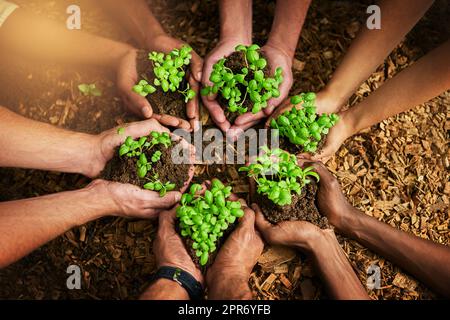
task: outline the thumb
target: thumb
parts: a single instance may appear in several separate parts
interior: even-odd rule
[[[254,204],[252,204],[252,208],[254,209],[255,213],[255,222],[258,229],[262,234],[266,234],[271,231],[272,225],[269,221],[268,222],[262,213],[258,205]]]
[[[172,207],[180,201],[181,197],[181,193],[177,191],[172,191],[167,193],[164,197],[160,197],[158,193],[152,191],[152,195],[150,197],[148,206],[149,208],[164,209],[168,209]]]
[[[203,61],[197,53],[193,52],[192,54],[191,65],[191,72],[193,76],[193,77],[197,82],[201,82],[203,74],[202,75],[203,65]]]

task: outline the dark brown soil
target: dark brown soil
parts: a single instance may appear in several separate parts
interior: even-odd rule
[[[156,92],[150,94],[146,97],[153,109],[154,113],[171,115],[181,119],[188,120],[186,112],[186,105],[184,101],[184,96],[178,92],[172,92],[170,91],[165,94],[159,86]],[[137,72],[140,79],[146,79],[151,85],[155,78],[152,61],[148,60],[148,53],[142,50],[138,52],[137,61]],[[186,88],[187,83],[186,79],[180,84],[180,88]]]
[[[175,190],[181,189],[189,178],[189,172],[190,166],[187,164],[173,164],[171,158],[171,153],[174,146],[167,148],[161,145],[157,145],[152,149],[146,152],[147,159],[151,159],[152,154],[158,150],[162,152],[161,159],[153,166],[154,172],[158,173],[160,181],[164,183],[169,181],[176,184]],[[116,156],[108,163],[101,175],[103,179],[124,183],[129,183],[141,187],[149,181],[137,177],[136,166],[137,158],[119,157],[118,152],[116,152]]]
[[[245,56],[244,52],[238,51],[231,54],[231,55],[226,58],[225,66],[231,69],[235,75],[236,74],[241,73],[242,68],[247,67]],[[229,122],[233,123],[239,115],[238,111],[233,113],[228,110],[228,104],[226,98],[225,100],[220,93],[217,98],[219,103],[225,111],[225,115]],[[250,99],[246,99],[243,106],[248,108],[248,112],[252,112],[251,111],[253,104]],[[245,95],[245,87],[240,84],[237,85],[241,93],[241,98],[243,99]],[[265,77],[269,77],[270,75],[269,71],[271,66],[268,63],[264,70]],[[253,71],[249,69],[249,74],[245,77],[248,79],[253,79]],[[267,59],[262,52],[259,52],[261,57]]]
[[[317,189],[317,184],[313,179],[312,182],[304,187],[300,195],[294,195],[292,201],[291,205],[282,207],[275,204],[265,196],[257,193],[255,195],[256,204],[258,203],[264,215],[268,221],[274,224],[284,221],[307,221],[312,223],[323,229],[330,228],[330,226],[326,217],[320,214],[315,204]]]

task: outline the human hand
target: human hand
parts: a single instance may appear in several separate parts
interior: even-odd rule
[[[239,224],[236,229],[232,232],[218,253],[212,266],[208,269],[206,279],[210,293],[211,299],[226,299],[251,298],[251,292],[249,292],[248,281],[253,268],[262,252],[264,245],[262,239],[255,229],[255,215],[254,211],[246,206],[245,201],[241,200],[244,208],[244,216],[240,219]]]
[[[137,50],[131,50],[122,57],[117,69],[116,80],[119,93],[128,111],[132,112],[132,113],[141,117],[148,118],[152,117],[153,113],[152,107],[146,98],[136,93],[132,90],[133,86],[138,82],[138,78],[136,60],[137,54]]]
[[[176,231],[175,227],[176,215],[176,207],[169,210],[162,212],[159,217],[159,224],[157,236],[153,245],[153,249],[156,259],[156,263],[158,268],[165,266],[179,268],[189,273],[198,281],[204,285],[204,279],[202,273],[195,265],[188,253],[180,236]]]
[[[327,217],[330,223],[339,231],[343,231],[355,215],[354,213],[356,209],[350,204],[343,193],[339,182],[324,165],[322,162],[309,162],[306,160],[299,160],[300,165],[313,166],[315,171],[319,174],[320,178],[317,196],[317,201],[319,212]]]
[[[228,38],[220,41],[217,45],[208,55],[205,60],[202,77],[201,81],[203,86],[211,86],[212,82],[209,80],[214,64],[219,60],[231,54],[235,51],[236,46],[241,44],[245,45],[249,45],[248,41],[242,41],[242,39],[234,38]],[[231,126],[230,122],[226,119],[224,111],[220,105],[216,100],[217,94],[211,94],[207,96],[202,96],[203,103],[208,110],[210,115],[212,119],[215,123],[222,131],[227,132]]]
[[[280,85],[279,89],[280,93],[279,97],[275,98],[271,98],[268,102],[268,107],[264,108],[261,112],[254,114],[250,112],[242,115],[237,118],[232,129],[238,130],[239,129],[243,131],[256,124],[262,119],[266,117],[271,116],[277,106],[284,102],[288,95],[293,83],[292,64],[293,57],[291,55],[279,48],[270,44],[266,44],[261,50],[267,58],[269,66],[271,67],[270,74],[273,75],[278,67],[283,68],[283,81]]]
[[[95,136],[92,136],[93,145],[90,149],[91,154],[85,158],[89,166],[89,169],[86,175],[92,178],[98,176],[104,168],[108,161],[112,159],[115,151],[125,140],[129,135],[134,139],[148,135],[151,131],[164,132],[170,132],[167,128],[163,127],[159,122],[153,119],[146,120],[123,125],[103,132]],[[123,128],[123,133],[121,134],[117,133],[119,128]]]
[[[199,89],[202,78],[203,60],[195,51],[191,51],[192,56],[189,73],[187,73],[187,78],[191,89],[196,93],[196,97],[188,102],[186,106],[186,112],[192,129],[196,130],[195,125],[197,125],[199,120]],[[172,37],[164,33],[163,33],[151,38],[147,42],[147,50],[168,53],[176,48],[180,48],[184,45],[188,45],[186,43],[178,39]],[[176,119],[178,118],[162,115],[158,115],[156,119],[164,125],[182,127],[182,123],[176,124]]]
[[[312,252],[315,244],[322,235],[322,230],[311,223],[304,221],[284,221],[275,225],[267,221],[258,205],[252,203],[252,207],[256,213],[256,225],[259,231],[267,242],[272,245],[282,245],[296,247],[308,253]]]

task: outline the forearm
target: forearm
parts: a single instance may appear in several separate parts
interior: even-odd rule
[[[0,167],[16,167],[85,174],[89,176],[93,169],[93,163],[89,160],[95,158],[94,153],[98,152],[95,142],[95,137],[87,134],[77,133],[64,130],[53,126],[28,119],[18,115],[0,106],[0,122],[1,126],[0,135],[0,147],[2,150],[0,157]]]
[[[349,125],[357,132],[380,122],[388,118],[425,102],[437,96],[450,88],[450,61],[448,57],[450,54],[450,41],[448,41],[393,78],[389,80],[382,86],[361,103],[347,111],[349,120]]]
[[[344,300],[362,300],[369,299],[368,295],[355,273],[346,256],[339,244],[333,232],[325,231],[319,241],[316,241],[312,246],[312,257],[321,276],[329,294],[333,299]]]
[[[304,0],[300,1],[296,0],[278,0],[277,2],[274,20],[267,44],[282,50],[285,53],[293,59],[295,52],[300,35],[311,1],[312,0]]]
[[[220,7],[220,38],[222,41],[230,39],[235,39],[243,44],[249,44],[252,40],[252,0],[246,0],[239,1],[229,0],[221,0],[219,5]]]
[[[159,279],[151,284],[143,294],[141,295],[140,300],[189,300],[189,296],[186,290],[177,283],[171,280],[167,279]]]
[[[42,245],[68,230],[74,227],[82,225],[90,221],[114,212],[115,204],[105,195],[100,186],[96,185],[77,191],[64,192],[51,195],[23,200],[13,201],[0,203],[0,268],[5,267],[21,258]]]
[[[101,5],[109,10],[113,14],[115,18],[119,20],[126,30],[134,39],[141,48],[147,48],[152,41],[152,38],[165,33],[164,29],[154,16],[145,0],[131,0],[127,1],[119,0],[100,0]]]
[[[368,216],[356,209],[353,209],[343,226],[339,227],[340,231],[388,259],[426,284],[448,297],[450,297],[450,248],[412,235],[399,230]]]
[[[419,0],[412,3],[406,3],[402,0],[382,0],[379,4],[381,12],[381,29],[376,29],[370,30],[364,25],[361,26],[361,30],[351,45],[326,88],[335,98],[339,100],[339,106],[343,105],[363,82],[369,77],[382,62],[388,54],[392,51],[432,5],[433,0]]]
[[[21,8],[19,8],[8,18],[0,29],[0,40],[3,50],[7,49],[9,51],[16,52],[30,59],[49,60],[63,63],[78,64],[85,64],[113,68],[115,68],[120,60],[132,47],[128,45],[93,35],[80,31],[71,31],[56,22],[34,15]]]
[[[208,299],[213,300],[252,300],[253,296],[248,284],[248,277],[237,275],[239,276],[227,275],[226,273],[212,278],[213,279],[208,285]]]

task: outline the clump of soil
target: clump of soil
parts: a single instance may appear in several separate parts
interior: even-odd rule
[[[189,179],[190,164],[174,164],[171,157],[172,149],[177,145],[173,145],[167,148],[162,145],[157,145],[150,150],[145,151],[146,156],[149,160],[155,152],[159,150],[162,154],[160,159],[157,163],[153,165],[152,170],[159,175],[159,180],[163,183],[170,182],[175,184],[176,186],[175,190],[180,190]],[[136,165],[138,158],[136,157],[120,157],[117,148],[114,158],[109,161],[101,175],[102,178],[111,181],[136,185],[142,188],[148,181],[144,178],[139,178],[137,174]]]
[[[316,195],[318,186],[316,181],[311,178],[311,183],[306,185],[302,190],[301,195],[294,194],[292,197],[292,201],[291,205],[279,206],[275,204],[264,195],[255,192],[255,201],[260,207],[262,212],[268,221],[274,224],[276,224],[282,221],[306,221],[316,225],[322,229],[330,228],[330,226],[327,218],[319,213],[315,203]]]
[[[226,58],[225,66],[233,71],[233,74],[240,74],[243,67],[249,68],[246,63],[245,53],[241,51],[236,51]],[[225,115],[229,122],[233,123],[240,114],[237,112],[230,112],[228,109],[228,103],[226,99],[219,93],[218,94],[217,101],[225,111]],[[253,103],[248,96],[243,105],[243,106],[248,108],[248,112],[250,113],[253,106]],[[241,92],[241,98],[243,99],[246,91],[246,87],[239,83],[236,85]],[[245,79],[254,79],[254,70],[249,69]],[[267,64],[263,71],[266,78],[270,76],[269,70],[271,65]],[[266,56],[259,50],[260,57],[267,60]]]
[[[181,119],[188,120],[186,110],[185,97],[177,91],[173,92],[169,91],[165,92],[158,86],[156,92],[150,94],[146,97],[153,109],[153,112],[159,114],[167,114]],[[156,77],[153,71],[154,66],[148,58],[148,53],[140,49],[137,56],[137,72],[139,79],[144,79],[148,81],[148,83],[153,84],[153,82]],[[186,78],[180,84],[180,88],[186,88],[187,84]],[[184,72],[188,72],[186,66]]]

